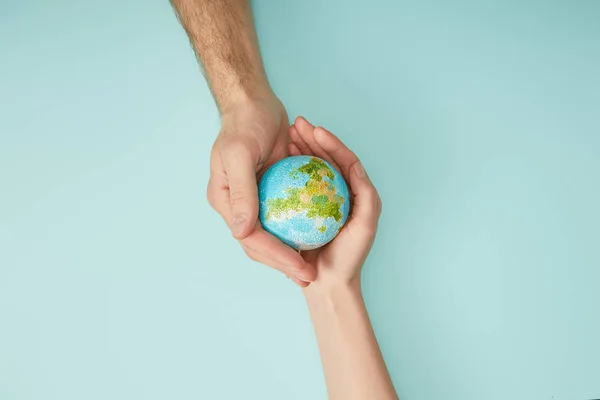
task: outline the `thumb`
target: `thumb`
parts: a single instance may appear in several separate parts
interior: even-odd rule
[[[228,183],[231,214],[230,228],[234,237],[238,239],[242,239],[248,236],[254,229],[258,214],[258,198],[256,176],[256,161],[252,156],[251,152],[245,147],[241,146],[229,146],[222,154],[223,164]]]

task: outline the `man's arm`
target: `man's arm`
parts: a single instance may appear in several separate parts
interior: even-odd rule
[[[209,85],[222,115],[222,128],[212,148],[210,159],[210,178],[207,190],[208,201],[224,220],[249,257],[282,272],[303,288],[315,279],[316,271],[304,262],[300,255],[264,230],[258,221],[258,198],[256,177],[274,163],[288,155],[289,123],[285,108],[270,88],[260,54],[249,0],[170,0],[204,69]]]
[[[256,94],[266,94],[270,92],[270,88],[261,58],[249,0],[170,0],[181,23],[187,33],[199,60],[203,67],[212,92],[222,112],[234,106],[235,102],[246,99]]]

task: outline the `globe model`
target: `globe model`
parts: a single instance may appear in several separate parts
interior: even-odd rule
[[[342,228],[347,219],[350,205],[348,188],[342,176],[327,162],[319,158],[311,156],[293,156],[281,160],[270,167],[265,173],[259,183],[258,190],[260,204],[259,211],[259,218],[264,228],[285,243],[298,250],[308,250],[320,247],[331,241]]]

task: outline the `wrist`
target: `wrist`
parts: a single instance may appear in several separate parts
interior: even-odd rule
[[[349,281],[318,279],[305,288],[303,290],[307,302],[328,302],[334,304],[349,297],[358,297],[362,298],[362,293],[360,279],[358,276],[357,278]]]
[[[230,84],[225,92],[220,95],[215,96],[220,110],[223,116],[233,112],[240,107],[246,107],[257,104],[270,104],[278,101],[278,100],[271,88],[266,76],[241,82],[237,82]]]

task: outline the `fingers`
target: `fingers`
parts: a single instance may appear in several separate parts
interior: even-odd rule
[[[250,232],[240,239],[240,243],[248,255],[252,254],[251,258],[282,272],[294,280],[305,282],[313,282],[317,276],[315,268],[307,265],[298,253],[262,228],[256,214],[252,212],[254,208],[258,210],[258,205],[256,189],[256,179],[253,174],[246,174],[238,169],[244,169],[243,165],[244,159],[248,164],[248,159],[243,152],[224,153],[222,157],[223,165],[227,175],[227,182],[220,175],[211,176],[207,190],[207,197],[210,204],[232,228],[232,232],[235,227],[235,215],[248,216],[246,222],[252,220],[252,226],[245,228]],[[254,172],[254,163],[244,168]],[[251,180],[253,188],[248,186],[246,180]],[[232,161],[233,154],[238,154],[239,157]],[[256,205],[252,205],[252,200],[256,200]],[[250,193],[248,198],[245,193]]]
[[[289,131],[291,143],[295,145],[298,149],[302,155],[308,155],[313,156],[314,154],[310,148],[299,133],[295,125],[291,125],[290,128],[290,133]]]
[[[247,256],[254,261],[265,265],[269,265],[283,273],[296,284],[301,287],[307,287],[309,284],[309,282],[305,282],[299,279],[294,276],[290,276],[283,266],[278,264],[272,259],[265,255],[261,254],[246,246],[242,246]],[[277,265],[277,267],[274,266]]]
[[[313,267],[307,265],[302,257],[298,253],[288,246],[282,243],[276,238],[266,231],[260,226],[260,222],[257,221],[253,232],[245,238],[239,241],[246,253],[251,259],[273,268],[283,273],[302,287],[315,280],[317,274]],[[211,179],[208,187],[207,196],[210,204],[221,216],[227,222],[231,220],[231,209],[229,205],[229,192],[227,188],[219,188],[215,181]]]
[[[304,288],[310,285],[310,283],[302,281],[294,277],[290,277],[291,280],[296,284],[302,288]]]
[[[290,142],[288,145],[288,150],[291,156],[295,156],[302,155],[302,153],[299,149],[294,143]]]
[[[326,151],[322,148],[315,138],[315,127],[311,124],[303,117],[299,117],[295,119],[294,126],[296,131],[302,140],[309,149],[311,153],[302,153],[305,154],[310,154],[325,160],[331,164],[335,168],[339,170],[339,167]]]
[[[230,196],[229,189],[218,184],[216,180],[212,177],[211,177],[208,184],[207,191],[207,199],[212,208],[215,209],[228,225],[230,225],[231,217]]]
[[[265,261],[263,263],[276,269],[284,273],[289,277],[293,277],[306,282],[311,282],[315,280],[317,274],[315,269],[310,265],[306,263],[300,254],[263,229],[258,225],[254,232],[244,239],[240,241],[243,247],[261,255]]]
[[[319,145],[339,167],[345,178],[348,180],[351,168],[358,160],[357,156],[349,149],[332,133],[321,127],[317,127],[314,134],[315,138]]]
[[[225,147],[221,152],[221,156],[229,190],[229,202],[231,210],[230,214],[231,218],[228,222],[230,223],[230,228],[234,237],[241,239],[247,236],[251,233],[257,219],[258,213],[258,198],[256,178],[256,170],[257,160],[253,158],[251,153],[242,143],[238,144],[234,142]]]
[[[349,179],[350,189],[353,195],[353,206],[351,218],[348,223],[351,230],[354,231],[357,227],[365,234],[370,237],[374,236],[376,231],[382,208],[381,200],[376,190],[361,164],[358,160],[352,166],[349,175]]]
[[[367,230],[369,234],[374,234],[382,208],[381,201],[376,190],[365,171],[357,156],[340,141],[335,135],[321,127],[315,128],[315,137],[322,149],[328,153],[341,169],[343,175],[350,186],[350,190],[353,195],[353,204],[352,217],[349,224],[358,225]]]

